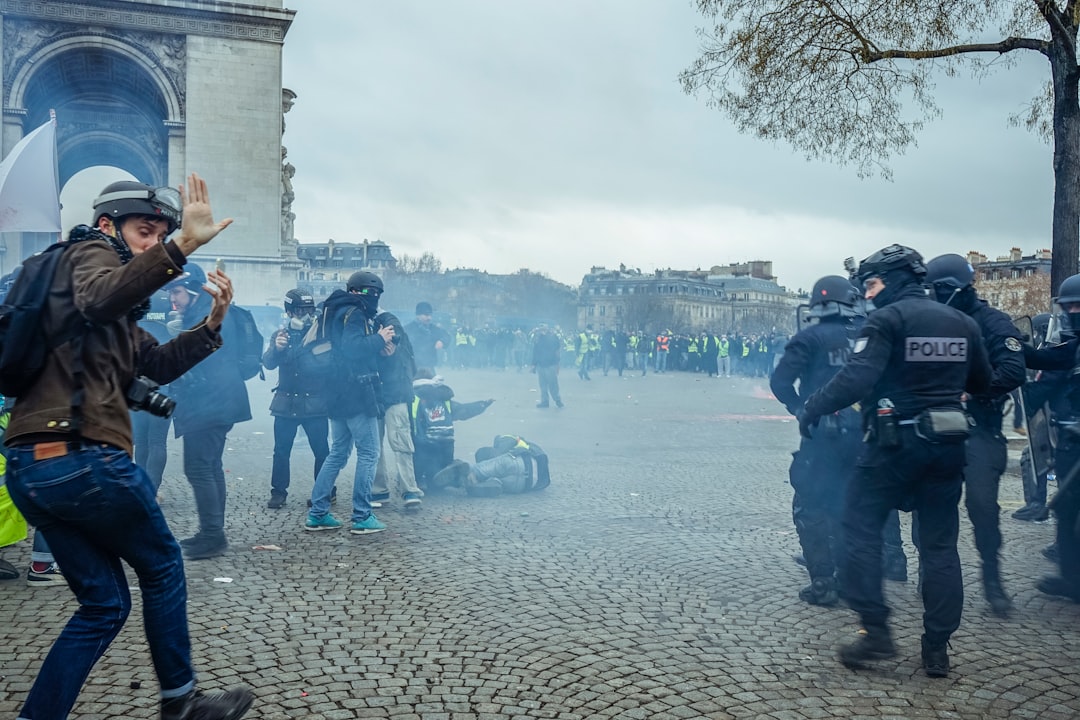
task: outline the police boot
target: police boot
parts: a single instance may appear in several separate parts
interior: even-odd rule
[[[803,588],[799,594],[799,598],[803,601],[809,604],[823,606],[830,606],[834,605],[838,602],[839,598],[837,587],[837,580],[833,577],[822,577],[812,580],[811,584]]]
[[[1007,618],[1012,610],[1012,602],[1005,592],[1001,582],[997,566],[986,564],[983,569],[983,582],[985,595],[993,613],[999,617]]]
[[[891,638],[891,634],[887,626],[869,626],[865,629],[866,633],[854,642],[840,647],[839,658],[841,663],[850,669],[856,669],[864,667],[869,662],[893,658],[896,654],[896,650]]]
[[[161,720],[236,720],[242,717],[253,704],[254,694],[248,688],[234,688],[224,691],[205,694],[197,691],[192,691],[182,697],[163,700],[161,706]]]
[[[927,676],[934,678],[942,678],[947,677],[950,667],[950,663],[947,648],[947,642],[941,643],[930,643],[924,633],[921,640],[922,647],[921,652],[923,666]]]

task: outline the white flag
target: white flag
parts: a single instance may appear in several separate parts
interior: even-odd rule
[[[59,189],[55,135],[55,124],[51,120],[23,138],[0,164],[0,232],[61,232]]]

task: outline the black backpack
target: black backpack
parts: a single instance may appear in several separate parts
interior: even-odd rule
[[[17,397],[33,384],[44,368],[48,351],[82,335],[87,323],[68,329],[50,342],[45,336],[43,328],[43,313],[63,252],[72,244],[64,242],[51,245],[43,251],[28,258],[0,306],[0,394],[9,397]]]
[[[239,366],[242,378],[246,381],[258,375],[261,379],[266,380],[262,368],[262,357],[264,346],[264,341],[257,324],[251,312],[243,307],[234,304],[229,307],[229,313],[235,317],[233,326],[237,334],[236,338],[229,338],[238,343],[240,350]]]

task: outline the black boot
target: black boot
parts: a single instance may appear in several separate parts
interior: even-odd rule
[[[186,546],[184,552],[185,558],[189,560],[196,560],[207,559],[219,556],[225,553],[228,548],[228,544],[224,531],[209,533],[203,533],[201,539]]]
[[[204,534],[201,530],[193,536],[178,541],[181,548],[186,549],[193,546],[201,544],[203,542]]]
[[[244,715],[254,702],[254,694],[248,688],[234,688],[224,691],[206,694],[194,691],[182,697],[161,701],[161,720],[236,720]]]
[[[1012,610],[1012,601],[1005,592],[1001,582],[999,573],[996,566],[985,565],[983,569],[983,582],[985,595],[993,613],[999,617],[1007,618]]]
[[[927,676],[934,678],[942,678],[947,677],[950,667],[950,663],[947,648],[947,642],[939,644],[932,644],[928,642],[927,638],[924,634],[921,641],[922,645],[921,651],[923,666]]]
[[[1064,597],[1080,603],[1080,586],[1069,582],[1060,576],[1049,576],[1043,578],[1037,582],[1036,587],[1040,592],[1048,595]]]
[[[868,662],[892,658],[897,654],[887,625],[879,627],[867,627],[864,635],[854,642],[841,647],[839,654],[839,659],[844,666],[853,669],[865,667]]]
[[[802,589],[799,594],[799,598],[803,601],[813,605],[826,606],[831,606],[837,604],[839,597],[836,579],[833,577],[822,577],[813,580],[811,584]]]
[[[1041,522],[1049,519],[1049,509],[1042,503],[1032,502],[1013,512],[1012,517],[1020,521],[1037,522]]]

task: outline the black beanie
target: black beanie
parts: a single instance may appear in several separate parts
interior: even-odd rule
[[[415,314],[418,315],[430,315],[434,312],[431,304],[427,302],[421,302],[416,305]]]

